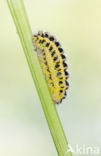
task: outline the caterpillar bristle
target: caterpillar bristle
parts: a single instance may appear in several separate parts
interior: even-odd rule
[[[61,98],[60,103],[62,103],[62,99]]]
[[[66,96],[67,95],[66,90],[64,94]]]
[[[64,95],[63,99],[67,98],[65,97]]]

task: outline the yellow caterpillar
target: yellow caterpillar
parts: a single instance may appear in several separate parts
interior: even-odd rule
[[[38,34],[33,35],[33,44],[37,53],[43,72],[48,83],[48,85],[50,89],[54,102],[58,104],[62,102],[62,98],[63,100],[66,96],[66,90],[69,86],[68,82],[67,81],[69,75],[67,71],[67,65],[65,61],[66,60],[66,56],[64,54],[63,48],[62,50],[60,43],[52,36],[48,34],[50,33],[45,32],[45,33],[40,31]]]

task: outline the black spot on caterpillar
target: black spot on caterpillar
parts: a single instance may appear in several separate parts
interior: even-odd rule
[[[61,44],[60,43],[56,41],[55,44],[57,47]]]
[[[54,41],[54,37],[52,36],[48,39],[50,39],[50,41]]]
[[[49,35],[49,33],[45,32],[38,32],[38,34],[34,35],[33,36],[32,41],[33,39],[33,44],[37,53],[42,69],[49,86],[54,102],[58,104],[62,102],[62,101],[66,96],[66,90],[68,89],[69,85],[69,83],[67,81],[69,75],[67,71],[67,67],[68,67],[66,62],[66,56],[64,55],[64,51],[60,44],[55,38],[54,36]]]
[[[58,48],[59,52],[62,53],[63,51],[63,49],[62,48]]]
[[[55,51],[54,50],[51,54],[52,58],[55,54]]]
[[[53,47],[51,46],[50,45],[49,51],[52,51]]]
[[[51,43],[46,43],[46,47],[49,47],[49,44]]]

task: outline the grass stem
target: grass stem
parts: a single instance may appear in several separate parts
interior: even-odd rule
[[[51,97],[51,95],[43,74],[35,51],[34,50],[32,42],[32,33],[31,29],[26,12],[24,5],[23,0],[7,0],[8,5],[12,16],[18,33],[22,46],[24,50],[25,55],[30,69],[32,76],[33,79],[39,96],[47,122],[55,145],[59,156],[71,156],[71,152],[67,152],[68,149],[69,151],[68,143],[62,126],[57,112],[56,107]]]

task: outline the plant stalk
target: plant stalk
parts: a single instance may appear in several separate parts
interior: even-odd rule
[[[43,74],[42,70],[40,66],[39,60],[38,60],[36,52],[34,50],[32,42],[32,34],[33,36],[31,29],[26,12],[24,5],[23,0],[7,0],[8,6],[14,21],[19,37],[28,63],[31,73],[33,79],[39,96],[43,109],[52,137],[57,150],[59,156],[72,156],[71,152],[69,151],[68,153],[69,148],[67,140],[61,123],[57,112],[56,107],[53,101],[51,96],[50,91],[47,84]]]

